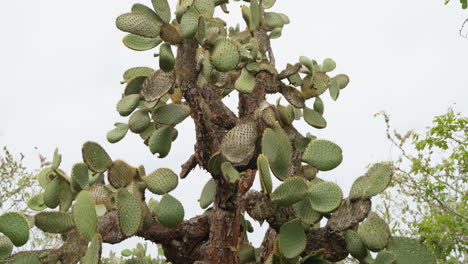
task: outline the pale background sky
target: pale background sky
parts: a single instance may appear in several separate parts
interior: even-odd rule
[[[421,130],[429,125],[434,115],[443,114],[450,105],[457,111],[468,113],[468,40],[458,36],[459,27],[468,14],[455,0],[445,7],[442,0],[400,0],[388,1],[354,0],[278,0],[272,11],[283,12],[290,17],[291,23],[284,28],[283,37],[273,43],[278,69],[282,69],[287,62],[295,63],[302,54],[319,61],[331,56],[339,65],[334,73],[347,73],[351,79],[349,86],[342,92],[337,102],[333,102],[328,95],[323,96],[328,127],[320,132],[304,124],[299,128],[340,144],[344,152],[344,161],[337,169],[320,175],[325,179],[339,183],[346,195],[354,179],[363,174],[368,163],[390,159],[394,153],[385,138],[383,120],[372,116],[383,109],[390,114],[395,128],[404,131],[411,129]],[[158,61],[151,55],[158,50],[141,53],[129,50],[120,41],[126,35],[115,28],[115,17],[129,11],[135,0],[83,0],[77,1],[43,0],[39,1],[0,1],[2,33],[0,45],[0,146],[6,145],[15,153],[21,152],[27,155],[26,164],[32,168],[38,167],[37,153],[43,153],[50,157],[57,146],[63,155],[62,168],[68,172],[73,164],[81,161],[81,144],[88,140],[96,141],[102,144],[114,159],[123,159],[136,166],[144,164],[148,173],[159,167],[168,167],[179,173],[181,164],[192,154],[194,140],[193,123],[188,119],[177,127],[180,135],[167,158],[158,161],[142,143],[139,136],[131,133],[121,142],[113,145],[108,143],[105,138],[107,131],[113,128],[113,122],[126,121],[114,109],[124,87],[119,84],[126,69],[136,66],[149,66],[157,69]],[[201,213],[197,201],[202,188],[209,176],[197,169],[172,194],[184,203],[187,219]],[[231,16],[221,15],[232,26],[238,20],[244,28],[237,2],[230,7]],[[130,239],[118,246],[106,246],[105,251],[112,249],[116,251],[134,245],[135,239]],[[255,245],[260,245],[261,235],[250,236]],[[235,107],[235,99],[230,99],[229,104]],[[139,1],[150,6],[149,0]]]

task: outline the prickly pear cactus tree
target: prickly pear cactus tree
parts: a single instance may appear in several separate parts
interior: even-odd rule
[[[123,74],[124,89],[116,111],[128,119],[128,123],[117,123],[107,135],[108,142],[115,143],[123,139],[129,131],[138,134],[155,158],[162,159],[170,153],[172,142],[178,138],[177,125],[189,117],[193,120],[196,130],[194,153],[181,167],[179,174],[165,167],[147,173],[143,166],[112,158],[97,142],[85,142],[82,148],[83,162],[76,163],[69,174],[60,169],[61,155],[55,151],[51,168],[44,169],[36,178],[44,191],[32,197],[28,205],[39,213],[33,216],[10,212],[0,215],[0,263],[70,263],[100,264],[102,243],[116,244],[134,235],[162,245],[166,259],[174,264],[201,263],[334,263],[351,256],[363,263],[427,264],[435,262],[430,252],[415,240],[391,236],[389,228],[383,219],[371,211],[371,198],[385,189],[392,180],[392,168],[377,163],[355,182],[347,196],[337,184],[319,178],[320,172],[333,170],[343,162],[342,148],[331,141],[313,136],[314,130],[327,127],[321,96],[331,96],[335,101],[349,82],[348,75],[332,74],[337,64],[330,58],[320,63],[305,56],[295,60],[284,69],[276,69],[271,40],[280,37],[283,29],[290,21],[286,15],[274,11],[275,0],[250,0],[241,7],[245,25],[227,29],[226,22],[214,16],[216,10],[228,12],[228,0],[179,0],[175,10],[170,10],[167,0],[152,0],[152,7],[136,3],[129,12],[118,17],[116,21],[117,28],[127,33],[122,42],[133,51],[156,49],[160,68],[134,67]],[[171,193],[196,165],[204,169],[212,176],[201,191],[199,202],[205,213],[190,219],[184,219],[184,207]],[[11,254],[13,248],[26,244],[32,225],[45,232],[63,234],[64,243],[61,248]],[[270,225],[259,248],[254,248],[247,237],[253,231],[246,214],[255,220]],[[222,100],[227,96],[239,96],[238,112],[228,108]],[[310,133],[303,135],[295,128],[294,123],[303,121],[311,126]],[[159,201],[145,199],[145,190],[161,196]],[[258,176],[262,190],[254,190],[250,187]],[[271,94],[279,94],[277,102],[269,102],[266,97]],[[282,183],[273,190],[272,177]]]

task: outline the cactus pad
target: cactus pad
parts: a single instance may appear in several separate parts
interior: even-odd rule
[[[391,179],[392,179],[393,171],[391,167],[383,164],[375,164],[368,170],[365,176],[366,178],[366,187],[363,193],[363,198],[368,198],[378,194],[387,188],[390,183]]]
[[[170,192],[176,188],[178,184],[178,176],[170,169],[164,168],[160,168],[155,171],[144,177],[143,176],[143,181],[144,181],[148,190],[155,194],[163,195]]]
[[[326,58],[323,62],[322,64],[322,68],[323,72],[329,72],[333,71],[336,67],[336,65],[335,61],[330,58]]]
[[[154,20],[150,19],[147,15],[140,13],[128,13],[119,16],[116,21],[116,27],[122,31],[145,37],[152,38],[158,37],[160,32],[160,28],[161,24]]]
[[[71,176],[78,185],[83,189],[87,187],[89,178],[88,167],[85,163],[78,163],[72,166]]]
[[[395,254],[390,251],[385,250],[379,252],[375,260],[374,264],[394,264],[397,258]]]
[[[67,213],[61,212],[42,212],[34,216],[35,225],[41,230],[45,232],[52,233],[62,233],[66,232],[70,230],[75,226],[71,215]]]
[[[131,115],[129,121],[129,127],[132,132],[137,133],[141,133],[145,131],[150,124],[151,120],[147,111],[142,110],[138,110]]]
[[[0,260],[4,258],[6,258],[10,256],[13,250],[13,246],[14,246],[10,239],[8,237],[1,235],[0,236]]]
[[[233,40],[227,39],[220,39],[216,41],[216,42],[211,53],[211,61],[213,65],[218,71],[222,72],[226,72],[234,70],[240,61],[240,56],[238,46]]]
[[[102,240],[102,238],[100,234],[96,234],[92,240],[85,254],[81,259],[81,264],[97,264],[101,263]]]
[[[335,168],[341,164],[343,157],[341,148],[333,142],[325,140],[312,140],[308,145],[302,156],[302,161],[303,161],[316,168],[321,171],[326,171],[331,170]]]
[[[109,131],[106,136],[107,140],[111,143],[116,143],[123,139],[127,133],[129,128],[128,129],[128,125],[125,123],[116,123],[114,124],[115,128]]]
[[[221,168],[222,174],[226,180],[232,183],[234,183],[240,180],[240,174],[233,166],[230,162],[225,162],[221,164]]]
[[[165,43],[160,46],[159,63],[160,69],[164,71],[165,72],[170,72],[174,69],[175,63],[175,58],[171,48],[171,44]]]
[[[314,110],[306,107],[304,107],[303,114],[304,120],[310,125],[315,128],[320,129],[325,128],[327,125],[327,123],[320,112]]]
[[[15,257],[13,261],[12,261],[7,264],[41,264],[38,257],[34,254],[23,254],[25,255],[20,255]]]
[[[137,169],[129,165],[125,162],[121,160],[115,160],[109,170],[108,174],[108,178],[111,185],[115,188],[120,188],[128,186],[130,184],[137,174]]]
[[[364,259],[367,255],[368,253],[366,248],[364,245],[356,232],[352,230],[347,230],[344,234],[344,235],[346,242],[346,247],[348,251],[354,258],[359,259]]]
[[[137,51],[144,51],[152,49],[158,46],[162,41],[161,37],[149,38],[133,34],[129,34],[123,38],[125,39],[121,40],[123,41],[124,45],[130,49]]]
[[[198,21],[199,13],[194,8],[190,8],[187,12],[184,13],[181,19],[180,26],[180,30],[183,38],[188,39],[189,39],[195,36],[198,30]]]
[[[396,260],[393,264],[404,264],[408,263],[415,264],[435,264],[436,262],[429,249],[416,240],[408,238],[398,237],[394,237],[388,242],[387,250],[390,251],[396,255]]]
[[[307,184],[303,178],[299,177],[286,178],[285,182],[278,186],[273,192],[271,196],[271,201],[280,206],[289,206],[294,204],[302,200],[307,197]]]
[[[190,114],[190,107],[184,104],[169,104],[160,107],[155,110],[153,114],[153,119],[160,124],[169,125],[175,125],[180,123],[187,118]]]
[[[152,133],[149,139],[148,145],[152,154],[156,154],[157,153],[159,154],[158,158],[163,158],[167,156],[169,154],[174,136],[174,133],[178,133],[176,129],[170,126],[164,126],[160,128],[159,128]]]
[[[206,209],[214,200],[216,191],[216,184],[213,178],[211,178],[205,185],[203,189],[200,197],[198,201],[202,209]]]
[[[336,80],[340,89],[344,89],[348,84],[350,80],[348,76],[344,74],[340,74],[336,76],[332,78],[332,79]]]
[[[60,181],[59,176],[57,176],[45,187],[44,196],[44,203],[47,207],[52,208],[52,209],[57,207],[58,206],[60,202],[58,194],[59,187],[59,183]]]
[[[215,9],[215,4],[213,0],[195,0],[193,4],[196,9],[203,16],[208,19],[213,17]]]
[[[322,215],[313,209],[311,203],[310,199],[306,198],[301,201],[298,202],[293,205],[293,208],[296,215],[298,217],[306,224],[307,224],[311,225],[316,223],[322,219]]]
[[[19,247],[27,243],[29,236],[29,225],[25,217],[21,214],[13,212],[9,212],[11,213],[6,213],[0,216],[0,232],[7,236],[16,247]]]
[[[235,89],[241,93],[251,93],[255,87],[256,85],[256,78],[245,68],[241,70],[241,74],[238,78],[235,83]]]
[[[374,251],[379,251],[386,247],[390,236],[390,231],[385,221],[376,214],[372,212],[368,214],[368,218],[361,223],[358,228],[358,234],[361,239],[363,243],[369,250]]]
[[[29,199],[27,204],[29,208],[35,211],[42,211],[47,208],[47,207],[44,202],[44,193],[40,193],[35,195],[34,195]]]
[[[155,10],[157,15],[166,23],[170,23],[171,13],[170,7],[167,0],[152,0],[152,4],[154,9]]]
[[[257,166],[259,173],[260,177],[260,181],[261,187],[263,192],[268,195],[272,193],[272,180],[270,172],[269,165],[267,157],[263,154],[259,154],[257,161]]]
[[[249,162],[253,155],[255,151],[255,147],[258,136],[256,125],[252,122],[247,122],[249,123],[240,124],[236,126],[227,133],[224,137],[221,144],[221,152],[224,158],[235,165],[245,165]]]
[[[141,96],[138,94],[131,94],[125,96],[118,102],[117,106],[117,110],[121,116],[127,116],[131,114],[137,107],[141,100]]]
[[[286,99],[290,104],[298,108],[304,108],[305,106],[305,98],[303,94],[298,90],[293,87],[284,85],[285,86],[281,86],[280,92]]]
[[[165,72],[161,70],[157,70],[153,75],[146,79],[142,86],[141,93],[145,101],[150,102],[155,101],[163,96],[170,90],[174,87],[175,80],[175,76],[173,72]]]
[[[112,164],[112,160],[105,150],[97,143],[88,141],[83,145],[82,150],[82,155],[84,162],[88,165],[89,169],[95,172],[101,173],[109,169]]]
[[[335,183],[325,181],[311,186],[308,191],[311,202],[312,208],[318,212],[323,213],[329,213],[333,211],[340,206],[341,202],[343,198],[343,194],[341,188]]]
[[[97,226],[98,222],[95,208],[95,204],[91,195],[89,191],[81,191],[77,196],[74,203],[72,213],[73,219],[78,230],[82,237],[90,241],[94,238],[94,236],[97,232]]]
[[[157,212],[156,216],[159,222],[164,226],[172,228],[177,226],[183,222],[184,214],[184,209],[181,203],[175,198],[169,194],[165,194],[160,201],[157,207]]]
[[[263,132],[262,143],[262,152],[268,159],[271,169],[273,173],[278,179],[282,181],[288,176],[288,172],[292,155],[292,146],[287,134],[280,128],[268,128]]]
[[[138,230],[142,223],[143,219],[143,213],[142,208],[139,201],[126,189],[120,189],[117,195],[119,222],[120,227],[123,234],[128,237],[134,235]]]
[[[280,229],[279,236],[279,250],[283,256],[289,259],[294,258],[298,256],[303,252],[306,247],[306,243],[307,241],[305,232],[301,222],[299,219],[294,219],[282,225]]]
[[[323,115],[324,111],[324,104],[321,98],[320,97],[316,97],[314,102],[313,109],[322,115]]]

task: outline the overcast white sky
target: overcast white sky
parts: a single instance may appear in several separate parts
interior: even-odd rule
[[[466,114],[468,110],[468,40],[458,36],[458,29],[468,13],[460,8],[458,0],[445,7],[442,0],[351,1],[347,0],[279,0],[272,10],[290,15],[291,23],[285,27],[282,38],[272,41],[280,71],[287,62],[295,63],[302,54],[320,61],[327,57],[334,58],[338,65],[336,73],[347,73],[352,80],[336,102],[325,96],[325,116],[329,126],[320,132],[303,124],[300,129],[338,143],[344,150],[344,162],[334,171],[322,174],[323,178],[340,183],[346,195],[355,178],[363,174],[367,164],[392,158],[392,151],[385,137],[383,121],[372,116],[383,109],[391,115],[393,125],[400,130],[416,129],[420,130],[429,125],[434,115],[441,114],[450,106]],[[132,134],[116,145],[106,143],[105,136],[116,121],[125,121],[114,109],[124,87],[119,84],[126,69],[136,66],[157,67],[157,60],[151,56],[154,51],[140,53],[129,50],[120,42],[125,34],[115,28],[115,17],[129,11],[135,0],[83,0],[77,1],[43,0],[39,1],[0,1],[2,33],[0,45],[0,121],[0,146],[6,145],[14,152],[21,152],[27,155],[27,163],[32,169],[38,166],[37,153],[51,155],[57,146],[63,154],[62,168],[69,172],[72,165],[81,160],[81,144],[88,140],[97,141],[105,147],[114,159],[123,159],[134,165],[144,164],[149,172],[160,167],[169,167],[179,173],[181,165],[192,153],[194,138],[193,125],[189,119],[178,127],[180,133],[171,153],[166,159],[157,160],[141,142],[138,135]],[[208,176],[198,169],[172,193],[185,204],[186,219],[201,213],[196,201]],[[222,15],[231,26],[241,19],[237,2],[231,6],[231,16]],[[130,240],[120,246],[107,246],[105,250],[131,247],[135,240]],[[261,240],[260,234],[251,238],[257,246]],[[139,1],[150,6],[150,0]]]

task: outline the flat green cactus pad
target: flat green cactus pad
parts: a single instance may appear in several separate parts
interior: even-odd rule
[[[86,191],[82,191],[76,196],[75,202],[73,206],[72,213],[73,219],[78,230],[82,237],[90,241],[94,238],[94,236],[97,232],[98,228],[97,227],[98,221],[94,202],[90,192]]]
[[[189,39],[195,36],[198,31],[198,19],[199,15],[198,11],[194,8],[190,8],[187,12],[184,13],[181,19],[180,26],[180,30],[183,38],[188,39]]]
[[[51,168],[55,170],[58,169],[61,163],[62,158],[61,153],[60,155],[57,147],[54,152],[53,159],[51,164]]]
[[[153,114],[153,119],[160,124],[169,125],[175,125],[180,123],[187,118],[190,114],[190,109],[188,105],[182,104],[169,104],[160,107],[155,110]]]
[[[240,174],[233,166],[230,162],[224,162],[221,164],[221,168],[222,174],[224,177],[224,179],[228,180],[229,182],[234,183],[240,180]]]
[[[288,172],[290,164],[292,153],[292,146],[287,134],[280,128],[268,128],[263,132],[262,143],[262,152],[268,159],[271,169],[273,173],[278,179],[282,181],[288,176]]]
[[[125,96],[118,102],[117,106],[117,110],[121,116],[127,116],[131,114],[137,107],[141,100],[141,96],[138,94],[131,94]]]
[[[200,197],[198,201],[200,205],[201,208],[204,209],[208,208],[208,206],[210,206],[214,200],[216,191],[216,184],[213,178],[211,178],[205,185],[203,189]]]
[[[109,169],[112,164],[112,160],[105,150],[97,143],[88,141],[83,145],[82,150],[82,155],[84,162],[88,165],[89,169],[95,172],[101,173]]]
[[[137,51],[144,51],[152,49],[158,46],[162,41],[161,37],[149,38],[133,34],[128,34],[128,35],[124,37],[122,41],[123,41],[124,45],[130,49]]]
[[[215,1],[211,0],[194,0],[194,2],[193,4],[197,11],[198,10],[200,12],[200,16],[201,15],[208,19],[213,17],[215,9]]]
[[[330,80],[329,76],[325,73],[321,72],[314,72],[313,76],[312,78],[310,74],[304,78],[303,83],[301,87],[301,89],[306,98],[310,98],[319,96],[325,92],[327,90]]]
[[[290,104],[298,108],[304,108],[305,106],[305,96],[300,91],[293,87],[284,85],[286,86],[281,86],[280,92],[286,99]]]
[[[140,227],[143,221],[143,214],[142,207],[139,201],[126,189],[123,188],[119,190],[117,196],[118,212],[120,229],[124,235],[129,237],[134,235]]]
[[[255,254],[255,249],[251,244],[243,243],[238,247],[239,257],[239,263],[241,264],[245,264],[255,262],[256,259]]]
[[[125,162],[121,160],[115,160],[109,170],[108,174],[108,178],[111,185],[115,188],[120,188],[128,186],[133,180],[136,176],[138,172],[137,169],[129,165]]]
[[[381,250],[387,246],[390,235],[390,231],[388,226],[385,221],[376,214],[372,212],[370,212],[366,220],[363,221],[359,226],[357,231],[360,238],[364,245],[370,250],[375,252]]]
[[[116,143],[123,139],[127,133],[129,128],[127,124],[125,123],[116,123],[114,124],[115,128],[109,131],[106,136],[108,142],[112,143]]]
[[[140,93],[141,89],[141,87],[144,82],[148,77],[146,76],[139,76],[132,79],[127,82],[127,86],[125,87],[124,94],[125,96],[132,95]]]
[[[8,237],[1,235],[0,236],[0,260],[4,258],[6,258],[10,256],[13,250],[13,246],[14,246],[10,239]]]
[[[262,4],[265,9],[269,9],[270,8],[275,4],[276,0],[263,0],[262,3]]]
[[[153,74],[154,73],[154,69],[147,67],[133,67],[124,72],[123,77],[125,82],[128,82],[137,77],[147,77]]]
[[[271,196],[271,201],[280,206],[289,206],[294,204],[302,200],[307,197],[307,184],[303,178],[295,176],[297,177],[291,177],[286,179],[285,182],[278,186],[273,192]]]
[[[327,122],[319,112],[314,110],[307,107],[304,107],[303,114],[304,119],[307,123],[313,127],[318,129],[322,129],[326,127],[327,126]]]
[[[129,121],[129,127],[132,132],[136,133],[140,133],[144,132],[151,123],[151,120],[147,111],[142,110],[138,110],[131,115]]]
[[[365,246],[362,242],[358,235],[355,231],[351,230],[347,230],[344,234],[344,235],[346,242],[346,247],[348,251],[354,258],[359,259],[364,259],[367,255],[367,250]]]
[[[219,151],[211,156],[208,162],[208,167],[207,169],[209,173],[216,177],[222,175],[221,166],[224,161],[225,163],[225,161],[221,153]]]
[[[102,240],[102,238],[100,234],[96,234],[92,240],[85,254],[81,259],[81,264],[97,264],[101,263]]]
[[[158,158],[162,158],[166,157],[169,153],[171,148],[173,139],[174,139],[174,134],[178,132],[177,131],[176,129],[170,126],[163,126],[154,131],[151,135],[148,142],[149,148],[152,154],[154,154],[159,153]]]
[[[218,71],[222,72],[226,72],[234,70],[237,65],[240,61],[240,55],[237,42],[236,44],[233,40],[227,39],[220,39],[216,41],[216,42],[211,53],[211,61],[213,65]]]
[[[321,98],[320,97],[316,97],[314,102],[313,109],[322,115],[323,115],[324,111],[324,104]]]
[[[330,182],[322,182],[311,186],[308,191],[309,193],[309,197],[311,202],[312,208],[318,212],[323,213],[329,213],[333,211],[340,206],[341,202],[343,198],[343,194],[341,188],[337,184]]]
[[[71,176],[78,185],[83,189],[87,187],[88,185],[89,177],[88,166],[84,163],[77,163],[73,165],[71,173]]]
[[[156,101],[162,97],[174,87],[175,81],[175,76],[173,72],[165,72],[161,70],[157,70],[153,75],[146,79],[142,86],[141,93],[145,101],[150,102]]]
[[[169,194],[165,194],[160,201],[157,207],[157,212],[156,216],[159,222],[164,226],[172,228],[177,226],[183,222],[184,214],[184,209],[181,203],[175,198]]]
[[[0,233],[2,233],[10,239],[13,244],[17,247],[19,247],[27,243],[29,236],[29,225],[25,217],[21,214],[13,212],[9,212],[11,213],[6,213],[0,216]]]
[[[170,72],[174,69],[175,63],[175,58],[170,44],[166,43],[165,43],[160,46],[159,61],[159,63],[160,69],[164,71],[165,72]]]
[[[235,165],[245,165],[249,162],[253,155],[255,151],[255,144],[258,137],[257,129],[255,123],[251,122],[247,122],[249,123],[240,124],[236,126],[232,129],[225,135],[221,144],[221,152],[224,158],[228,161]]]
[[[147,15],[139,13],[128,13],[119,16],[116,21],[117,28],[125,32],[131,33],[140,36],[151,38],[155,38],[159,36],[161,24],[154,20],[150,19]]]
[[[144,181],[148,190],[155,194],[163,195],[170,192],[176,188],[178,184],[178,177],[171,169],[165,168],[159,168],[153,172],[143,178],[143,182]]]
[[[268,195],[272,193],[272,180],[270,172],[269,165],[267,157],[263,154],[259,154],[257,161],[257,166],[259,173],[260,177],[260,181],[261,187],[263,192]]]
[[[57,207],[58,206],[60,202],[58,194],[59,183],[60,181],[59,176],[56,176],[51,182],[46,185],[44,193],[44,203],[47,207],[52,208],[52,209]]]
[[[380,164],[375,164],[367,171],[365,175],[357,178],[353,184],[349,195],[349,199],[354,200],[360,198],[366,199],[376,195],[386,189],[390,183],[393,175],[393,171],[391,167],[387,165],[379,163]]]
[[[29,199],[27,204],[29,208],[35,211],[42,211],[47,208],[47,207],[44,202],[44,193],[40,193],[35,195],[34,195]]]
[[[339,74],[332,78],[332,79],[336,80],[340,89],[344,89],[348,84],[350,80],[348,76],[344,74]]]
[[[255,78],[246,68],[242,69],[241,74],[238,78],[235,83],[235,89],[241,93],[245,93],[247,94],[252,92],[256,85],[256,78]]]
[[[296,215],[298,217],[306,224],[307,224],[311,225],[316,223],[322,219],[322,215],[313,209],[311,203],[310,199],[306,198],[301,201],[298,202],[293,205],[293,208]]]
[[[300,220],[296,218],[296,219],[290,221],[282,225],[280,229],[279,240],[279,250],[283,256],[289,259],[294,258],[298,256],[303,252],[306,247],[306,236],[302,224]]]
[[[374,264],[394,264],[397,258],[396,256],[393,252],[385,250],[379,252],[375,260]]]
[[[355,200],[362,197],[362,195],[367,185],[367,181],[366,176],[361,176],[357,178],[356,178],[350,190],[349,197],[350,200]]]
[[[312,166],[322,171],[326,171],[331,170],[335,168],[341,164],[343,157],[341,148],[333,142],[325,140],[312,140],[308,145],[302,156],[302,160]]]
[[[42,212],[34,216],[35,226],[41,230],[45,232],[52,233],[62,233],[66,232],[70,230],[75,226],[73,220],[72,216],[68,213],[60,212]]]
[[[16,256],[14,260],[8,263],[9,264],[41,264],[38,257],[34,254],[27,254],[23,255]]]
[[[336,63],[333,59],[329,58],[327,58],[323,61],[322,66],[323,73],[324,72],[329,72],[333,71],[336,67]]]
[[[396,259],[395,264],[405,264],[409,263],[414,264],[435,264],[436,262],[429,249],[428,249],[418,241],[413,239],[400,237],[394,237],[390,239],[386,250],[390,251],[396,255]]]
[[[164,22],[169,23],[171,18],[171,12],[170,7],[167,1],[168,0],[152,0],[152,3],[153,7],[157,14]]]

